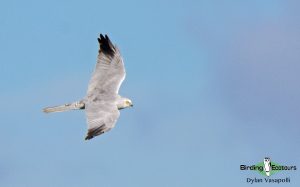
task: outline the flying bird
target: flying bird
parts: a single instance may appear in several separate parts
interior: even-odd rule
[[[87,94],[83,99],[75,102],[53,107],[48,107],[43,109],[44,113],[61,112],[72,110],[85,110],[88,127],[88,131],[85,140],[89,140],[110,130],[114,127],[120,115],[119,110],[133,106],[132,102],[130,99],[123,97],[118,94],[119,89],[125,77],[125,69],[123,59],[117,46],[112,44],[108,36],[100,34],[98,41],[100,46],[96,65],[88,86]]]

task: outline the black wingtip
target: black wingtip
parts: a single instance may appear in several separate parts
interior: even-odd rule
[[[93,128],[88,130],[87,137],[86,135],[85,140],[89,140],[95,137],[96,136],[100,135],[104,133],[105,125],[104,123],[103,125],[102,125],[99,127]]]
[[[99,38],[98,39],[98,43],[99,41],[100,48],[99,52],[102,52],[107,55],[111,57],[112,59],[114,56],[115,52],[115,48],[107,35],[103,36],[101,33]]]
[[[86,135],[85,140],[89,140],[93,138],[95,136],[87,136]]]

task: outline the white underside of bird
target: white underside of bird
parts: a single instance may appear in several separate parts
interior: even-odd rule
[[[95,69],[89,84],[87,94],[82,100],[67,104],[51,107],[43,108],[44,113],[63,112],[73,110],[85,110],[87,119],[88,128],[88,132],[85,138],[87,140],[111,130],[115,125],[120,114],[119,110],[133,106],[132,102],[130,99],[123,97],[118,94],[119,89],[125,77],[125,67],[119,50],[117,46],[113,45],[107,35],[103,36],[101,33],[98,39],[100,47]]]

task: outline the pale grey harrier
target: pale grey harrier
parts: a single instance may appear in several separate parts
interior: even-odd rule
[[[97,61],[95,69],[91,79],[88,86],[87,94],[85,98],[79,101],[59,106],[45,108],[43,111],[47,113],[54,112],[61,112],[70,110],[85,109],[87,118],[88,130],[87,135],[85,139],[88,140],[98,135],[100,135],[108,131],[114,127],[117,120],[120,114],[118,110],[122,109],[133,106],[133,105],[130,99],[122,97],[118,94],[118,91],[122,82],[125,78],[125,69],[122,57],[119,50],[116,45],[113,45],[107,35],[103,36],[101,33],[98,39],[100,47]]]

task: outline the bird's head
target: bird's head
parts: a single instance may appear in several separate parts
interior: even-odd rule
[[[133,107],[133,104],[131,100],[126,98],[124,102],[124,105],[127,107]]]
[[[131,100],[127,98],[121,98],[121,99],[118,103],[117,105],[119,110],[129,107],[132,107],[133,105],[133,104]]]

